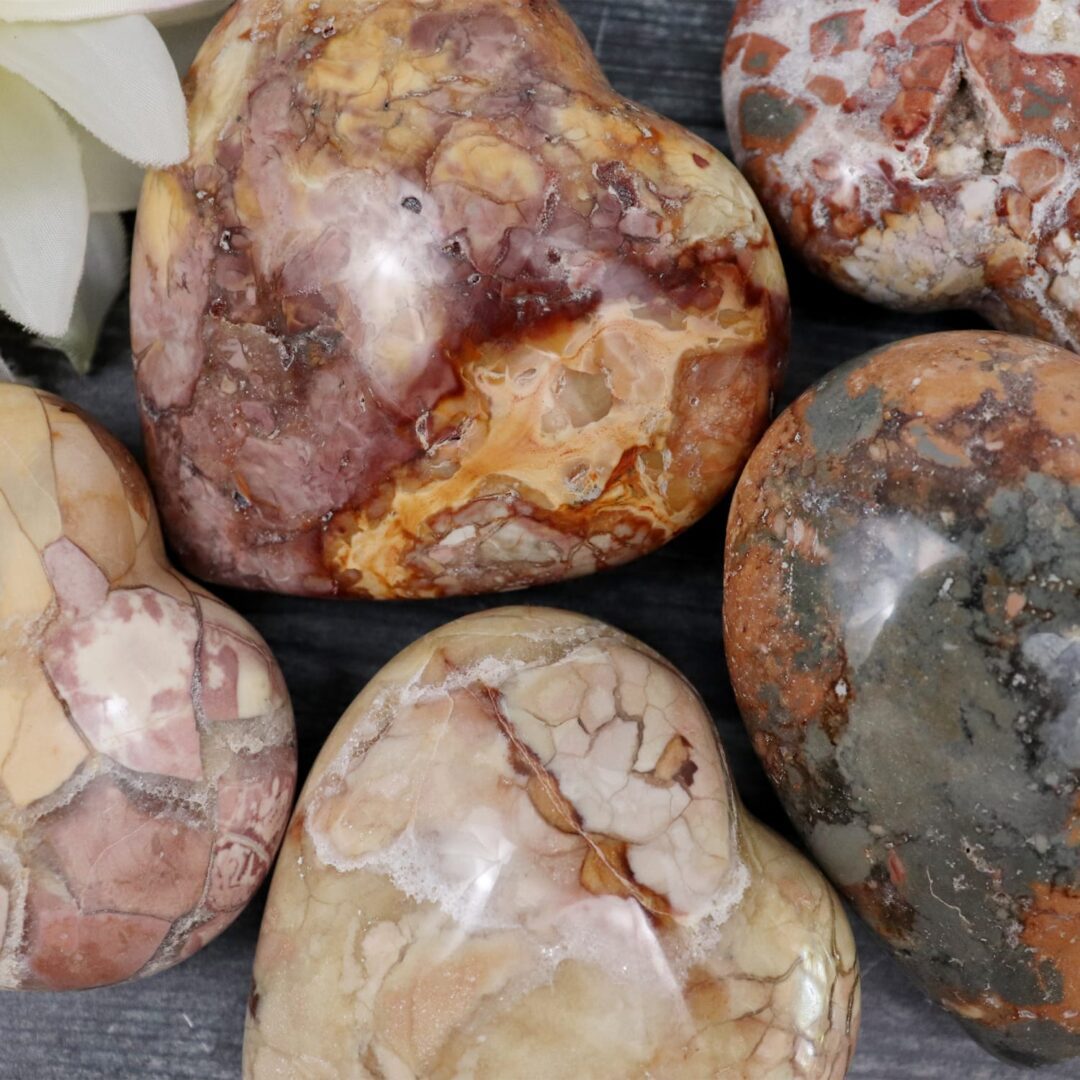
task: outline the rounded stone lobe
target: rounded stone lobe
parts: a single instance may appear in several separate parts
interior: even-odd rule
[[[1031,1064],[1080,1056],[1080,991],[1075,947],[1080,925],[1080,358],[1053,345],[994,333],[963,332],[912,338],[857,359],[832,372],[777,420],[753,455],[735,493],[727,540],[724,624],[728,663],[739,704],[755,745],[792,818],[822,865],[929,994],[958,1016],[978,1042],[1005,1058]]]
[[[859,1016],[858,974],[851,932],[835,895],[808,862],[742,811],[705,707],[687,682],[650,649],[608,626],[572,614],[537,608],[504,608],[458,620],[419,640],[384,667],[343,716],[315,764],[287,834],[261,931],[245,1043],[244,1071],[251,1080],[292,1075],[537,1077],[619,1080],[633,1076],[841,1079],[852,1054]]]
[[[291,3],[239,0],[206,43],[189,76],[192,153],[183,166],[148,177],[140,206],[132,269],[132,332],[147,448],[164,520],[181,557],[199,576],[223,583],[312,595],[423,597],[511,588],[588,573],[649,552],[695,521],[730,487],[767,420],[786,351],[788,307],[782,268],[766,218],[743,179],[715,149],[671,122],[615,95],[567,15],[553,2],[465,0]]]
[[[169,567],[146,483],[126,451],[90,418],[56,397],[4,382],[0,387],[0,988],[81,989],[152,974],[189,955],[230,924],[262,882],[284,831],[297,775],[292,714],[282,676],[264,642],[245,621]]]
[[[974,308],[1001,329],[1034,335],[1080,349],[1080,98],[1080,13],[1070,0],[926,0],[869,0],[864,4],[839,5],[831,0],[738,0],[724,61],[724,105],[737,159],[779,230],[816,272],[863,298],[907,310]]]

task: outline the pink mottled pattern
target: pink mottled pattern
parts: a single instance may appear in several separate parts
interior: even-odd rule
[[[221,781],[218,802],[218,822],[223,833],[214,847],[208,903],[215,910],[227,911],[235,908],[237,895],[249,895],[267,872],[276,846],[287,822],[289,804],[281,796],[292,784],[289,760],[283,756],[276,771],[272,766],[253,769],[249,762],[239,761]]]
[[[114,592],[91,616],[63,624],[51,635],[45,662],[57,688],[67,702],[76,723],[99,751],[134,769],[193,780],[201,778],[200,744],[192,690],[199,628],[194,607],[180,603],[152,589]]]

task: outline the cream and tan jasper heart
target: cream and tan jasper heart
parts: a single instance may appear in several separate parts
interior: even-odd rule
[[[859,1015],[858,974],[852,935],[836,896],[810,863],[742,810],[709,717],[691,685],[650,649],[607,625],[565,612],[519,606],[473,615],[428,634],[390,662],[347,710],[315,765],[286,836],[259,942],[245,1044],[247,1080],[278,1078],[582,1078],[841,1078],[852,1054]]]

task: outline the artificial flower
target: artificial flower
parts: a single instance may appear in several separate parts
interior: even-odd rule
[[[162,35],[176,35],[177,58],[185,67],[195,44],[209,27],[206,16],[220,12],[228,0],[23,0],[0,0],[0,308],[19,324],[64,351],[81,370],[87,369],[106,313],[122,287],[127,265],[127,241],[118,212],[136,206],[143,168],[173,165],[188,155],[186,108],[175,61]],[[181,25],[198,18],[200,28]]]

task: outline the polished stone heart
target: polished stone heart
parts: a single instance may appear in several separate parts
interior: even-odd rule
[[[723,101],[736,155],[777,226],[817,271],[842,287],[870,300],[905,309],[975,308],[998,327],[1080,347],[1080,43],[1080,8],[1065,0],[886,0],[846,5],[830,0],[741,0],[736,9],[725,59]]]
[[[1080,358],[1053,345],[994,333],[964,332],[913,338],[845,364],[800,398],[767,432],[737,488],[730,519],[725,576],[725,628],[728,662],[739,703],[770,776],[818,860],[929,994],[958,1016],[977,1040],[1003,1056],[1029,1064],[1080,1055]]]
[[[287,821],[296,775],[292,713],[281,673],[261,638],[242,618],[169,567],[146,482],[128,453],[98,425],[65,401],[25,387],[0,382],[0,988],[81,989],[151,974],[182,960],[217,935],[238,915],[269,869]]]
[[[767,420],[787,344],[787,294],[781,264],[763,213],[742,177],[714,148],[673,123],[614,94],[572,22],[552,0],[390,0],[384,3],[239,0],[204,46],[190,77],[192,152],[186,165],[149,177],[140,208],[132,271],[133,342],[151,471],[170,538],[188,566],[211,581],[294,593],[370,597],[423,597],[511,588],[588,573],[651,551],[696,520],[729,489]]]
[[[841,1080],[852,1052],[858,1023],[858,975],[851,933],[837,898],[811,864],[742,810],[707,713],[690,685],[650,649],[612,628],[577,615],[540,608],[508,608],[470,616],[429,634],[389,662],[348,709],[315,764],[287,834],[260,936],[245,1044],[245,1075],[251,1080],[285,1076],[475,1077],[616,1080],[637,1077],[827,1078]]]

